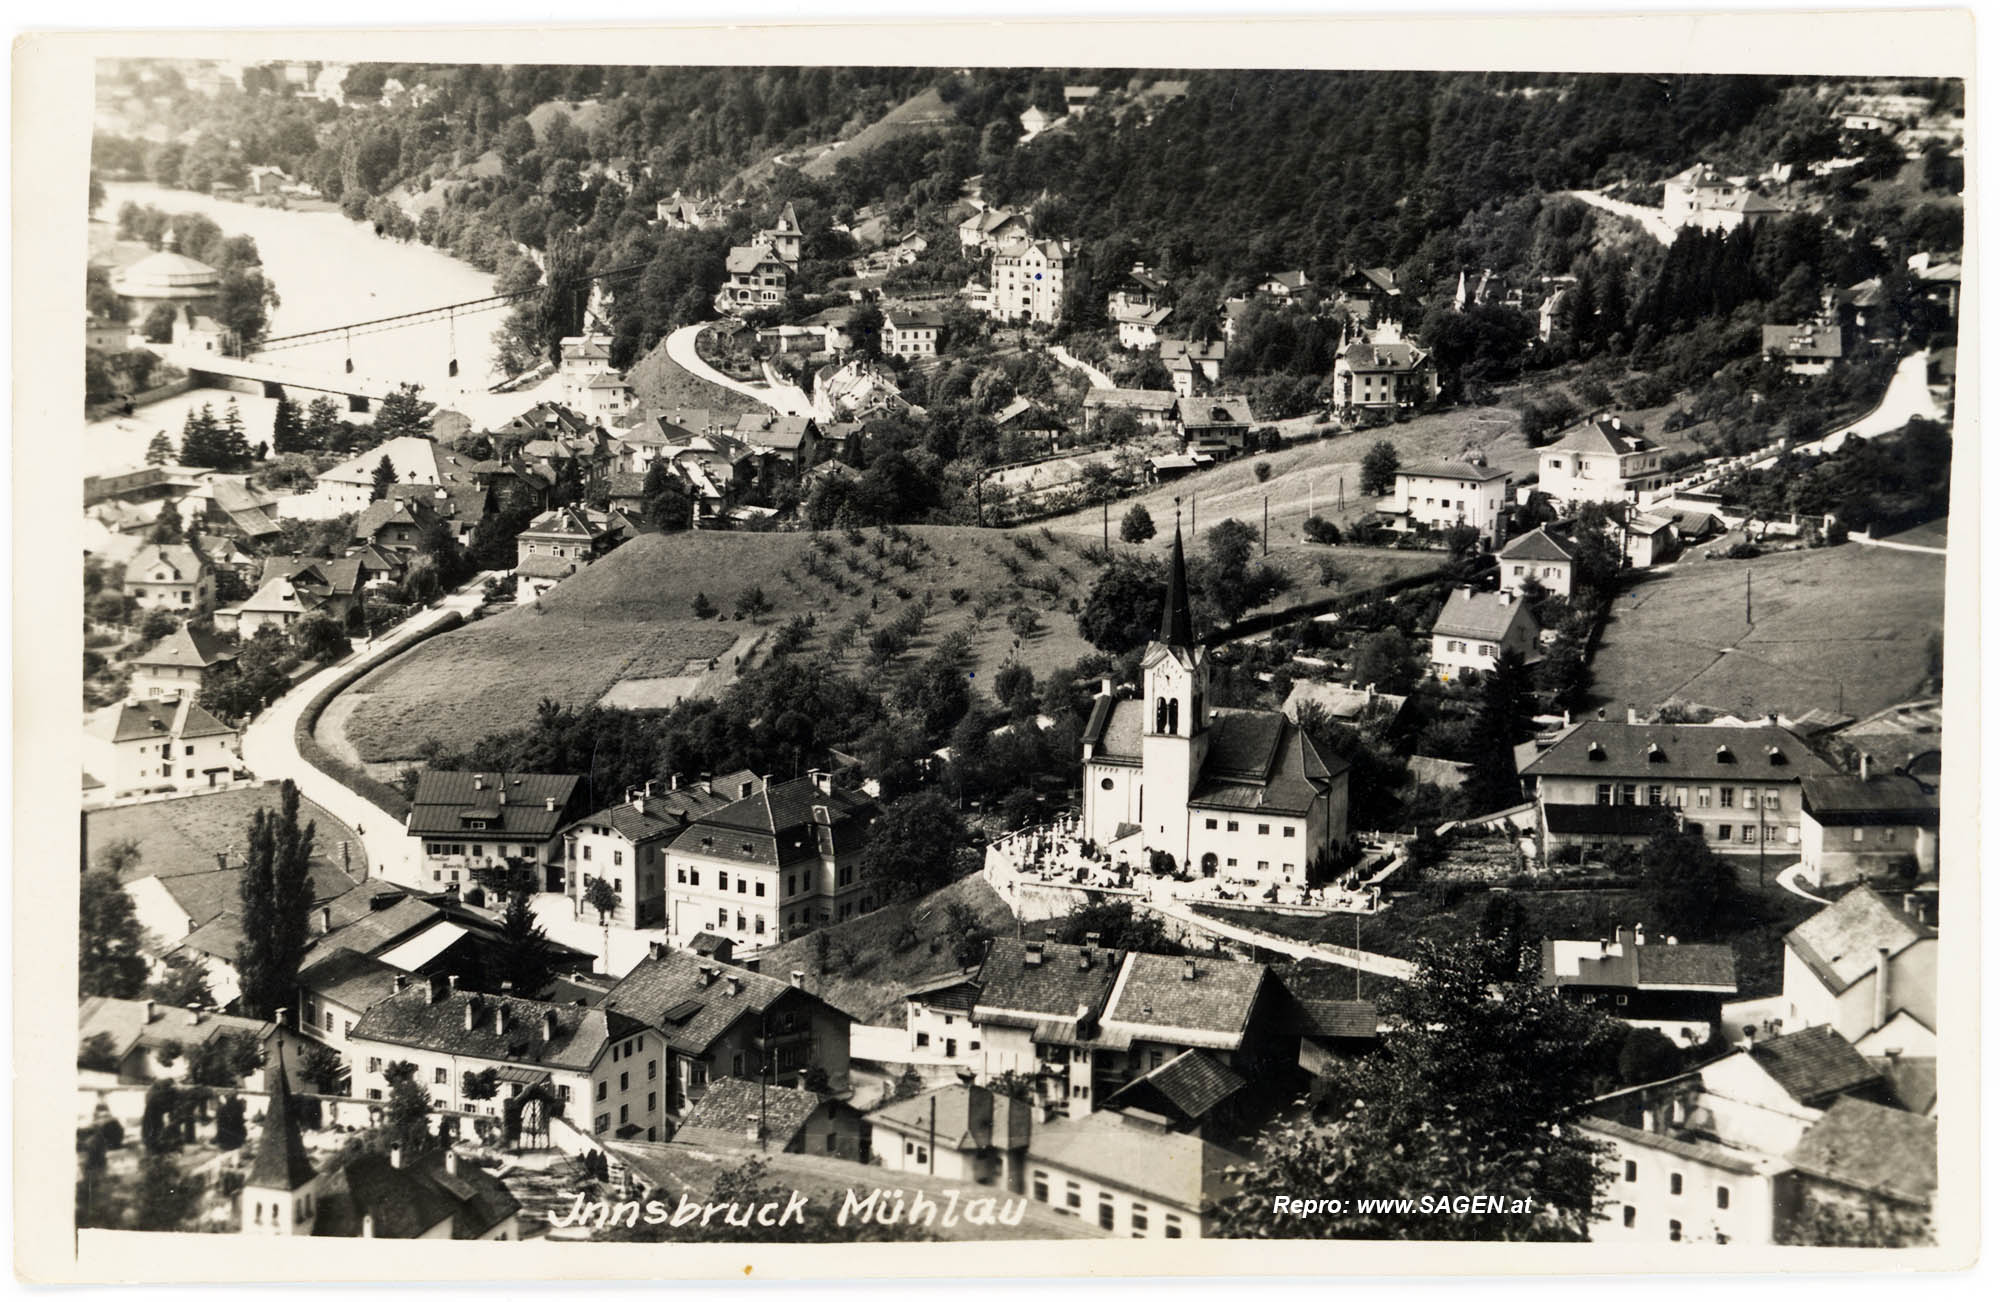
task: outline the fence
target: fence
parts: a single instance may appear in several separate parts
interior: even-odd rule
[[[1404,576],[1368,588],[1332,596],[1246,617],[1220,630],[1206,640],[1209,645],[1218,645],[1272,630],[1302,619],[1363,606],[1407,590],[1440,581],[1440,573],[1434,570]]]

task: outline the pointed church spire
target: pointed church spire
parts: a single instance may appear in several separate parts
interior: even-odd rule
[[[1170,568],[1169,585],[1160,628],[1160,640],[1170,646],[1193,647],[1186,566],[1180,526],[1177,516],[1175,527]]]
[[[311,1181],[316,1173],[305,1151],[282,1058],[282,1045],[275,1045],[274,1050],[278,1055],[276,1078],[264,1119],[255,1161],[245,1185],[271,1189],[295,1190]]]

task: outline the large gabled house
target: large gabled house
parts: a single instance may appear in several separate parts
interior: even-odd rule
[[[220,627],[232,628],[243,640],[251,638],[265,626],[285,632],[307,615],[323,614],[344,626],[361,607],[365,580],[361,561],[353,557],[323,558],[295,557],[267,557],[257,589],[240,603],[217,611],[215,620]]]
[[[1636,501],[1639,495],[1660,487],[1669,478],[1663,467],[1664,453],[1660,446],[1636,430],[1625,426],[1621,417],[1600,413],[1571,428],[1560,440],[1539,449],[1539,490],[1559,502],[1578,503],[1588,501],[1619,503]]]
[[[133,660],[129,693],[135,698],[170,698],[184,695],[197,697],[209,670],[234,662],[236,655],[208,625],[188,622]]]
[[[1200,391],[1218,382],[1221,364],[1226,354],[1226,346],[1222,341],[1163,339],[1159,341],[1160,357],[1170,376],[1174,393],[1181,398],[1192,398]]]
[[[1333,408],[1343,419],[1354,420],[1365,416],[1390,417],[1414,411],[1437,397],[1440,383],[1436,363],[1431,352],[1406,339],[1400,325],[1391,319],[1376,327],[1366,338],[1344,343],[1336,355],[1333,372]]]
[[[1485,544],[1496,547],[1504,535],[1510,473],[1479,461],[1426,462],[1400,468],[1395,475],[1392,495],[1378,503],[1377,512],[1396,531],[1444,531],[1462,525],[1476,530]]]
[[[715,310],[726,315],[741,315],[748,312],[776,308],[785,301],[791,270],[780,256],[768,245],[754,244],[730,248],[725,263],[726,280],[714,299]]]
[[[1539,628],[1526,602],[1510,591],[1478,592],[1463,586],[1452,589],[1431,630],[1430,666],[1443,682],[1463,677],[1469,672],[1492,673],[1501,657],[1512,651],[1525,662],[1538,658],[1536,651]]]
[[[1192,1134],[1174,1133],[1163,1118],[1138,1109],[1056,1120],[1036,1128],[1030,1140],[1027,1164],[1030,1197],[1113,1235],[1136,1238],[1202,1238],[1212,1226],[1211,1209],[1231,1188],[1225,1171],[1242,1161],[1229,1151]]]
[[[1939,795],[1936,783],[1902,771],[1884,774],[1875,771],[1872,757],[1863,752],[1857,773],[1807,778],[1802,787],[1801,846],[1806,875],[1817,886],[1832,886],[1886,875],[1913,866],[1919,879],[1936,873],[1938,866]]]
[[[699,815],[716,811],[730,802],[706,785],[674,786],[656,795],[650,782],[645,790],[630,793],[626,800],[584,816],[563,829],[566,860],[575,868],[566,878],[566,890],[580,913],[593,880],[609,882],[616,896],[616,907],[604,916],[610,924],[626,927],[659,927],[666,920],[667,845]]]
[[[1631,1025],[1658,1030],[1680,1045],[1706,1042],[1721,1022],[1723,1002],[1736,994],[1735,954],[1728,945],[1680,944],[1672,937],[1647,938],[1643,924],[1617,928],[1611,938],[1580,940],[1549,938],[1542,939],[1540,983]]]
[[[1095,944],[1073,945],[999,937],[990,944],[978,976],[979,988],[971,1014],[967,1058],[982,1081],[1010,1074],[1034,1080],[1037,1099],[1058,1111],[1084,1116],[1097,1104],[1096,1076],[1100,1058],[1107,1072],[1128,1067],[1129,1035],[1103,1027],[1103,1015],[1124,962],[1125,952]]]
[[[1176,406],[1176,417],[1185,452],[1203,454],[1220,459],[1240,454],[1246,450],[1253,418],[1248,399],[1242,395],[1179,397]]]
[[[838,1095],[849,1088],[849,1016],[803,989],[803,971],[784,981],[692,953],[658,946],[609,991],[597,1008],[636,1020],[664,1036],[665,1113],[677,1125],[706,1094],[711,1081],[727,1078],[783,1080],[799,1086],[817,1069],[824,1072],[826,1089]]]
[[[633,536],[639,531],[620,510],[600,511],[584,506],[563,506],[540,515],[523,528],[516,540],[518,599],[532,600]]]
[[[421,773],[406,821],[407,835],[420,841],[418,888],[470,887],[473,868],[499,868],[509,859],[525,859],[543,875],[546,890],[563,890],[563,828],[577,817],[581,781],[576,775],[428,770]]]
[[[1553,532],[1545,525],[1510,540],[1497,555],[1500,590],[1521,595],[1531,582],[1546,594],[1566,598],[1571,594],[1574,582],[1576,546],[1569,538]]]
[[[85,729],[85,760],[89,771],[103,781],[112,799],[147,792],[184,791],[229,784],[238,769],[238,732],[196,704],[191,693],[172,698],[128,701],[106,710]]]
[[[1918,914],[1910,899],[1895,904],[1870,887],[1857,886],[1786,935],[1783,978],[1784,1026],[1793,1027],[1829,1026],[1850,1042],[1874,1052],[1870,1039],[1905,1015],[1930,1035],[1937,1031],[1938,931]]]
[[[125,565],[123,585],[124,594],[144,610],[162,609],[186,615],[202,613],[213,609],[215,602],[214,576],[204,557],[192,546],[185,544],[150,543],[141,547]]]

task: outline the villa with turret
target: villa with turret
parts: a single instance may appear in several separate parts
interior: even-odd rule
[[[1194,638],[1183,544],[1177,527],[1173,544],[1169,586],[1158,639],[1148,645],[1140,665],[1143,696],[1120,699],[1108,689],[1097,699],[1083,736],[1083,835],[1101,846],[1165,853],[1178,868],[1265,884],[1303,884],[1322,879],[1347,837],[1347,764],[1323,757],[1298,726],[1278,710],[1216,708],[1211,705],[1208,651]]]

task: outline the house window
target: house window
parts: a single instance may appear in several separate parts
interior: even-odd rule
[[[372,1073],[379,1072],[382,1066],[382,1059],[379,1057],[370,1057],[368,1060],[368,1071]]]
[[[1047,1173],[1039,1170],[1033,1174],[1032,1195],[1037,1202],[1047,1203],[1049,1198],[1049,1190]]]
[[[1730,1204],[1730,1194],[1727,1186],[1719,1186],[1716,1190],[1716,1205],[1718,1209],[1728,1209]]]
[[[1296,828],[1292,826],[1285,826],[1282,833],[1285,838],[1294,838],[1296,834]]]
[[[1755,825],[1743,825],[1741,831],[1741,840],[1745,843],[1752,843],[1756,838],[1756,834],[1757,830]]]
[[[1716,839],[1719,841],[1727,841],[1731,839],[1732,826],[1727,824],[1718,824],[1716,828]]]
[[[1228,821],[1226,830],[1233,833],[1239,831],[1239,823],[1235,820]]]
[[[654,1059],[648,1061],[647,1068],[647,1079],[650,1080],[657,1078],[658,1060]]]
[[[1213,818],[1207,818],[1205,821],[1205,828],[1208,830],[1215,830],[1217,827],[1217,820]],[[1106,780],[1108,790],[1109,779]]]
[[[1075,1181],[1066,1181],[1066,1193],[1065,1202],[1067,1207],[1073,1209],[1081,1209],[1081,1198],[1080,1185]]]
[[[1136,1235],[1144,1233],[1148,1228],[1148,1209],[1146,1205],[1141,1203],[1135,1203],[1131,1205],[1130,1216],[1131,1228]]]
[[[1628,1205],[1623,1208],[1623,1225],[1627,1228],[1633,1228],[1636,1224],[1636,1208],[1632,1206]]]
[[[1597,784],[1596,797],[1596,803],[1601,806],[1608,806],[1612,804],[1612,785],[1607,783]]]
[[[598,1114],[595,1121],[595,1132],[601,1134],[608,1131],[611,1117],[607,1114]]]
[[[1098,1209],[1098,1218],[1101,1229],[1109,1230],[1115,1228],[1115,1205],[1110,1196],[1101,1194]]]
[[[930,1038],[928,1032],[916,1032],[916,1045],[921,1048],[929,1045]]]
[[[1678,1242],[1682,1240],[1682,1226],[1680,1221],[1676,1220],[1669,1221],[1669,1235],[1670,1241]]]
[[[718,873],[718,889],[726,892],[729,888],[729,880],[727,872],[723,871]]]
[[[756,882],[754,892],[755,896],[761,898],[765,896],[765,883],[761,880]]]
[[[588,861],[592,859],[592,847],[588,844],[582,845],[582,859]]]
[[[1628,1159],[1624,1164],[1624,1178],[1625,1182],[1637,1182],[1637,1169],[1636,1162]]]
[[[1683,1176],[1679,1173],[1672,1173],[1670,1176],[1669,1189],[1669,1194],[1677,1196],[1683,1193]]]
[[[602,1080],[596,1081],[596,1092],[595,1097],[598,1102],[607,1099],[608,1081]]]
[[[1758,804],[1758,793],[1755,788],[1744,787],[1743,792],[1743,809],[1756,809]]]
[[[621,1072],[620,1079],[620,1087],[621,1093],[625,1092],[629,1090],[629,1072]]]
[[[1684,787],[1677,787],[1675,790],[1675,797],[1674,804],[1676,808],[1683,808],[1687,807],[1688,799],[1688,788]]]
[[[1626,805],[1632,805],[1637,803],[1637,785],[1632,783],[1623,783],[1620,789],[1620,803]]]
[[[1774,810],[1780,808],[1780,794],[1775,788],[1764,792],[1764,808]]]
[[[1696,789],[1696,803],[1698,808],[1711,808],[1711,793],[1709,788],[1702,787]]]
[[[442,1067],[438,1067],[434,1069],[434,1084],[446,1084],[448,1079],[447,1069]]]
[[[1735,788],[1724,787],[1719,789],[1720,808],[1734,808]]]
[[[622,851],[614,850],[613,858],[614,866],[622,866],[623,858]]]
[[[1182,1228],[1178,1217],[1170,1213],[1165,1216],[1165,1237],[1169,1239],[1177,1239],[1183,1237]]]
[[[1664,790],[1662,786],[1656,784],[1647,786],[1647,805],[1652,806],[1661,806],[1664,802]]]
[[[1267,823],[1260,823],[1258,826],[1258,835],[1267,837],[1270,833],[1270,825]]]

